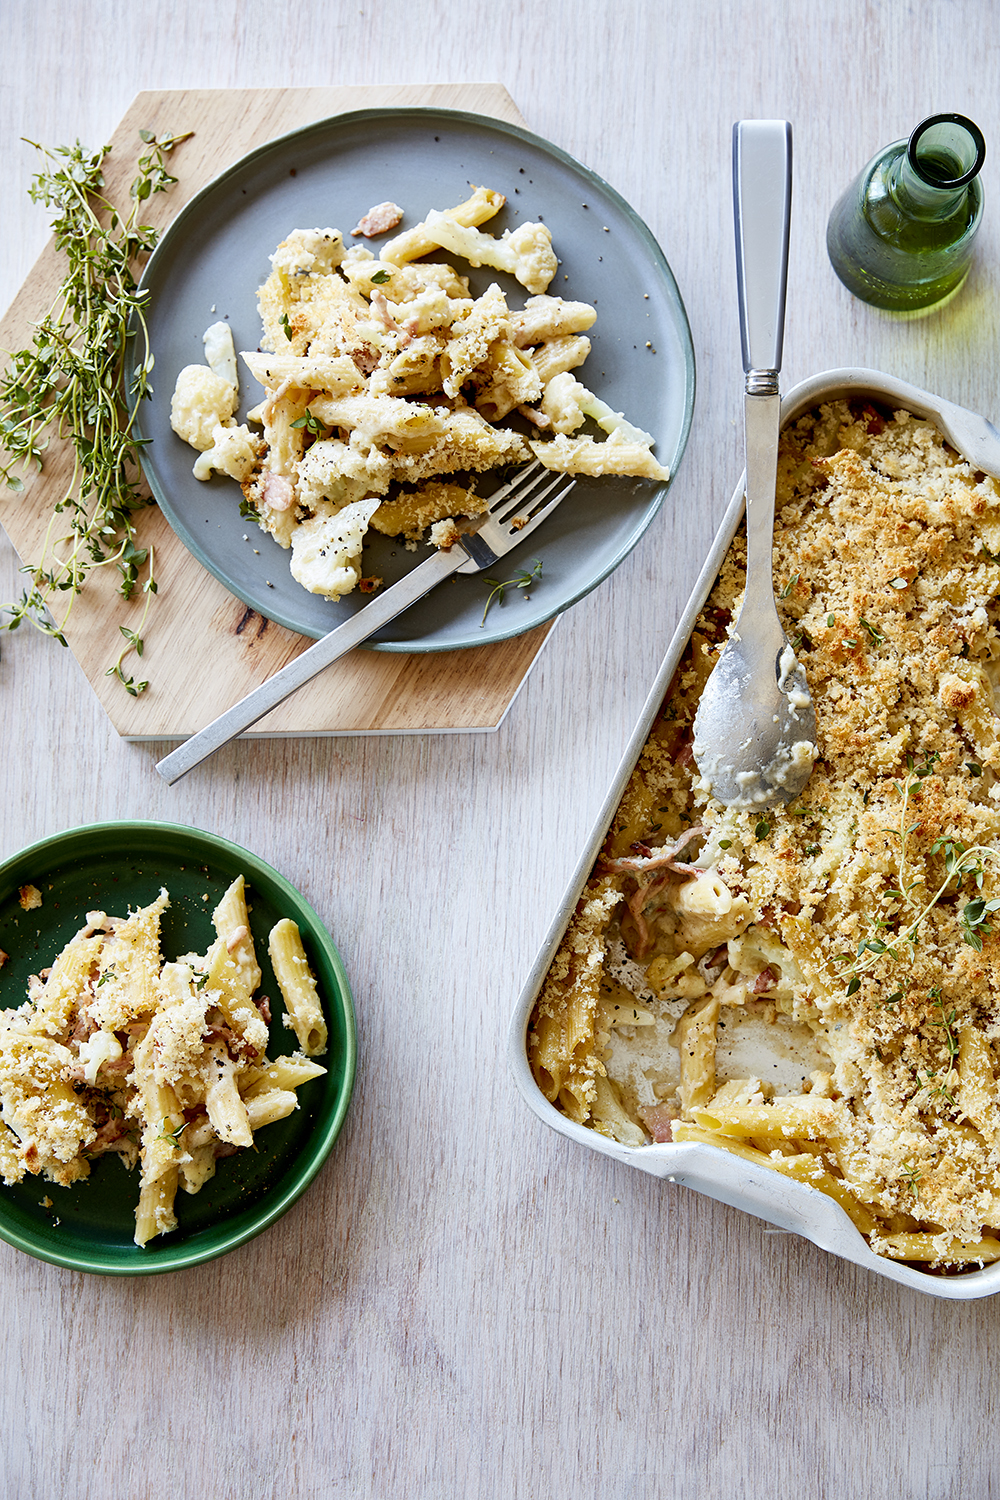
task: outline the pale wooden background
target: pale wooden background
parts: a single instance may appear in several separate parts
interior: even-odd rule
[[[171,1277],[121,1282],[70,1275],[0,1246],[3,1359],[0,1494],[81,1500],[300,1496],[756,1500],[777,1496],[955,1500],[1000,1495],[992,1369],[1000,1302],[945,1305],[892,1286],[743,1215],[579,1149],[539,1125],[516,1097],[502,1061],[507,1015],[615,766],[739,467],[739,376],[729,181],[730,126],[737,116],[787,116],[795,123],[796,183],[784,384],[840,364],[870,363],[997,417],[999,48],[991,0],[845,0],[555,1],[363,0],[170,0],[2,0],[4,62],[0,104],[0,303],[12,297],[45,240],[44,217],[25,200],[33,153],[17,139],[102,141],[140,88],[500,81],[533,127],[607,178],[646,218],[672,262],[692,319],[701,386],[691,443],[668,509],[616,575],[562,621],[497,735],[240,744],[171,790],[151,770],[159,747],[119,742],[69,654],[25,631],[2,641],[2,856],[59,828],[99,818],[151,815],[219,831],[249,846],[301,886],[336,935],[356,990],[362,1061],[351,1116],[330,1162],[306,1198],[271,1232],[217,1264]],[[831,201],[872,150],[937,110],[967,111],[986,131],[988,216],[977,267],[961,298],[932,319],[900,323],[852,301],[828,269],[821,236]],[[2,548],[3,597],[16,587],[15,559]]]

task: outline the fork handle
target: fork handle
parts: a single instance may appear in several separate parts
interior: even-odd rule
[[[217,750],[251,726],[325,668],[349,652],[455,572],[469,559],[465,548],[457,544],[448,550],[437,551],[382,594],[377,595],[343,624],[334,629],[159,762],[155,770],[171,785]]]

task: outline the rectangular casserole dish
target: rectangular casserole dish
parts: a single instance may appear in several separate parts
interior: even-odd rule
[[[701,1141],[667,1142],[630,1146],[571,1119],[548,1101],[536,1082],[528,1058],[528,1026],[534,1007],[634,769],[663,704],[698,617],[716,581],[741,522],[745,500],[741,477],[581,857],[515,1008],[509,1031],[509,1063],[522,1096],[541,1120],[572,1140],[660,1177],[688,1186],[807,1238],[832,1253],[927,1294],[955,1300],[968,1300],[1000,1292],[1000,1260],[976,1270],[939,1275],[874,1252],[840,1204],[827,1194],[767,1167]],[[824,403],[839,400],[870,401],[929,420],[974,469],[1000,479],[1000,435],[987,420],[930,394],[875,371],[843,369],[820,374],[798,386],[782,400],[783,427]]]

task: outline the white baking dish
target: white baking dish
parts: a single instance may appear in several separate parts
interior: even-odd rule
[[[668,1143],[629,1147],[568,1119],[547,1100],[535,1083],[527,1057],[526,1034],[532,1008],[670,684],[673,674],[742,518],[745,486],[741,476],[701,573],[685,609],[590,836],[517,1003],[509,1028],[509,1064],[525,1101],[543,1122],[581,1145],[754,1214],[782,1228],[802,1235],[821,1247],[888,1278],[933,1296],[966,1301],[1000,1292],[1000,1262],[976,1271],[942,1277],[874,1254],[840,1205],[820,1191],[713,1146],[697,1143]],[[821,373],[795,387],[782,401],[782,423],[793,420],[826,401],[867,396],[931,420],[965,458],[984,472],[1000,478],[1000,433],[986,420],[929,393],[872,370],[842,369]]]

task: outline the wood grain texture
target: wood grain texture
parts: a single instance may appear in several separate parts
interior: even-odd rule
[[[243,607],[185,548],[157,508],[143,511],[136,520],[137,545],[150,549],[159,590],[151,606],[139,590],[128,603],[117,592],[117,569],[101,569],[78,597],[55,601],[72,609],[55,615],[70,647],[115,728],[126,738],[140,740],[185,736],[207,724],[312,643]],[[362,108],[420,106],[470,109],[517,124],[525,123],[505,90],[495,84],[312,88],[144,90],[135,97],[110,137],[105,179],[109,202],[127,203],[141,129],[162,135],[191,132],[169,157],[178,181],[170,192],[148,199],[143,219],[160,232],[216,174],[260,144],[319,119]],[[252,735],[496,729],[552,628],[547,625],[489,648],[428,654],[377,653],[359,649],[315,679],[247,732]],[[52,440],[42,470],[25,474],[23,494],[0,488],[0,520],[23,562],[37,561],[43,553],[53,507],[72,481],[73,453],[69,443]],[[0,348],[15,349],[30,343],[32,325],[52,306],[65,264],[49,240],[0,324]],[[126,629],[142,634],[143,662],[131,656],[126,670],[150,681],[142,695],[128,695],[110,672]]]
[[[82,1500],[151,1500],[168,1488],[193,1500],[407,1496],[409,1500],[773,1500],[989,1500],[1000,1495],[992,1367],[1000,1302],[944,1305],[888,1284],[742,1214],[584,1151],[541,1126],[521,1105],[502,1063],[506,1019],[590,826],[740,468],[740,379],[729,174],[730,130],[736,117],[790,117],[796,156],[784,385],[839,364],[869,364],[997,417],[999,41],[986,0],[795,4],[790,0],[550,0],[550,5],[479,0],[281,0],[5,5],[6,66],[0,108],[5,233],[0,244],[0,302],[12,296],[45,242],[44,216],[25,200],[32,153],[18,138],[104,140],[139,90],[499,81],[530,125],[609,180],[650,224],[673,267],[690,313],[700,387],[691,442],[665,510],[616,574],[563,618],[497,735],[255,741],[232,746],[172,790],[157,784],[154,747],[120,741],[71,655],[23,631],[0,642],[5,742],[0,857],[60,828],[101,818],[148,816],[210,828],[248,846],[299,885],[335,934],[356,991],[361,1048],[357,1094],[333,1157],[303,1200],[269,1232],[216,1265],[140,1284],[69,1275],[0,1245],[4,1379],[0,1392],[0,1494]],[[975,269],[959,300],[925,320],[901,321],[854,302],[833,277],[822,246],[826,216],[840,190],[874,150],[938,110],[966,111],[987,134],[986,215]],[[16,560],[1,550],[4,598],[16,584]]]

